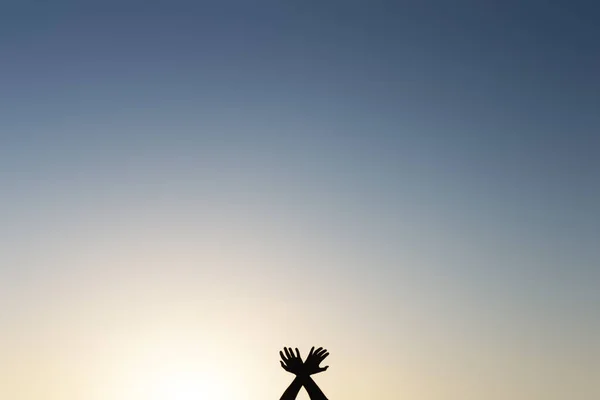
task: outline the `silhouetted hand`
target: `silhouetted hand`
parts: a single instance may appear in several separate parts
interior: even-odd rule
[[[296,375],[305,375],[304,364],[301,358],[298,348],[295,349],[296,355],[291,348],[284,348],[284,352],[280,351],[279,353],[282,359],[280,362],[281,366],[287,371]]]
[[[304,363],[304,371],[309,375],[319,373],[327,370],[329,366],[321,367],[320,364],[329,354],[326,349],[320,347],[316,350],[312,346],[311,350]]]
[[[297,395],[302,387],[304,386],[311,400],[327,400],[326,396],[314,381],[310,375],[328,370],[328,366],[322,367],[319,364],[330,354],[320,346],[316,351],[313,346],[305,362],[302,361],[299,350],[296,347],[295,352],[290,348],[284,348],[284,350],[279,352],[282,360],[280,365],[287,371],[296,375],[295,379],[285,391],[280,400],[295,400]]]

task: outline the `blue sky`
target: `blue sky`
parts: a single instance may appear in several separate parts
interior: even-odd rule
[[[575,379],[585,398],[593,397],[598,348],[600,292],[600,89],[598,45],[600,8],[592,2],[508,1],[493,5],[473,1],[377,2],[201,2],[2,4],[0,10],[0,237],[7,247],[0,257],[0,312],[10,332],[21,333],[24,319],[44,331],[35,310],[62,317],[67,328],[78,318],[72,304],[94,302],[88,294],[97,290],[100,303],[108,303],[120,285],[151,304],[165,304],[165,316],[182,306],[163,301],[184,292],[203,305],[223,296],[231,285],[256,303],[243,313],[276,326],[278,312],[260,307],[280,303],[305,326],[316,317],[317,327],[297,340],[325,337],[351,346],[375,346],[377,368],[405,377],[408,398],[474,398],[496,386],[499,398],[560,395]],[[407,382],[428,381],[437,375],[429,363],[409,374],[409,361],[390,361],[382,353],[403,354],[409,348],[410,360],[438,360],[447,372],[456,361],[451,349],[470,355],[471,364],[456,367],[466,378],[473,365],[503,364],[475,386],[461,375],[428,388]],[[501,348],[535,372],[526,383],[510,378],[511,363],[501,364]],[[341,396],[351,368],[332,376],[333,393]],[[381,397],[397,398],[397,389],[381,384]],[[292,325],[273,340],[300,332]],[[348,364],[359,363],[338,344]],[[252,393],[263,396],[270,390],[257,385]],[[128,303],[133,315],[143,311],[137,303]],[[107,305],[97,315],[109,315],[116,310]],[[238,316],[239,309],[230,304],[223,309]],[[294,280],[292,299],[284,287]],[[49,302],[57,291],[65,301]]]

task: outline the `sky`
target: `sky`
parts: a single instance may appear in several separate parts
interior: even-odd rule
[[[587,400],[600,397],[600,175],[600,7],[592,1],[234,1],[8,2],[0,2],[0,397],[15,400],[239,400],[278,399],[293,377],[279,367],[278,352],[283,346],[299,347],[305,356],[312,344],[329,348],[328,371],[314,377],[331,400],[389,399],[422,400]]]

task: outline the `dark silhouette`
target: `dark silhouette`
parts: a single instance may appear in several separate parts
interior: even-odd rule
[[[321,347],[315,350],[313,346],[304,362],[303,362],[297,347],[294,352],[291,348],[284,348],[284,350],[279,352],[282,359],[280,362],[283,369],[295,375],[295,379],[285,391],[279,400],[294,400],[303,386],[309,395],[311,400],[327,400],[327,398],[311,377],[311,375],[328,370],[328,366],[322,368],[320,364],[329,354],[326,350]]]

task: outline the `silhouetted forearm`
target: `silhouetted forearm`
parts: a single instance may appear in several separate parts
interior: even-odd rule
[[[311,400],[327,400],[327,398],[318,386],[310,376],[303,378],[303,384]]]
[[[285,391],[281,397],[280,400],[295,400],[300,390],[303,385],[303,381],[300,377],[296,376],[294,380],[290,385]]]

